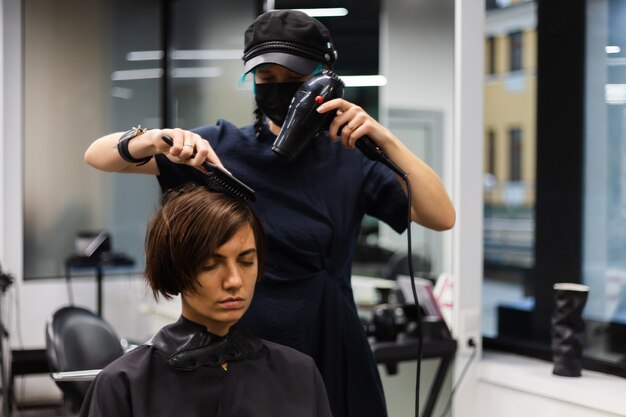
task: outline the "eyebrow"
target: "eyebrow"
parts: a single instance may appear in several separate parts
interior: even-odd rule
[[[257,251],[256,248],[251,248],[240,252],[237,256],[237,257],[241,257],[246,256],[252,254],[256,254]],[[227,258],[225,256],[217,252],[216,252],[210,257],[212,258],[223,259]]]

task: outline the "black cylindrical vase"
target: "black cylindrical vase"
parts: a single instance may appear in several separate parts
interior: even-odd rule
[[[585,326],[582,316],[582,312],[587,300],[589,288],[585,285],[569,283],[556,283],[554,287],[554,297],[555,305],[551,323],[553,363],[553,374],[561,376],[576,377],[581,376],[582,366],[583,343]]]

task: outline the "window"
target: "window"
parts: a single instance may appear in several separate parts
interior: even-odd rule
[[[585,51],[584,100],[585,111],[584,122],[586,127],[582,147],[584,156],[583,179],[583,203],[581,219],[582,247],[582,282],[590,287],[589,296],[584,312],[588,337],[584,352],[588,359],[619,366],[622,373],[626,374],[624,362],[626,355],[625,331],[626,327],[626,220],[624,216],[626,209],[626,125],[626,34],[623,29],[626,21],[626,1],[609,0],[605,2],[587,1],[587,47]]]
[[[509,34],[509,70],[510,72],[522,70],[522,64],[523,42],[523,35],[522,31],[517,31]]]
[[[583,368],[626,376],[626,237],[626,170],[623,162],[626,158],[626,64],[626,33],[623,28],[626,17],[626,2],[619,0],[596,1],[588,0],[568,4],[568,19],[563,19],[563,8],[553,2],[537,2],[537,66],[536,183],[534,194],[534,260],[522,278],[523,287],[511,287],[518,292],[496,293],[489,287],[495,283],[498,290],[502,290],[504,280],[498,279],[488,255],[494,256],[485,243],[485,273],[484,290],[487,297],[496,295],[497,300],[486,313],[488,321],[483,323],[485,349],[500,349],[551,360],[551,316],[554,308],[553,285],[557,282],[584,283],[591,289],[583,315],[585,322]],[[515,152],[513,143],[518,142],[525,177],[534,170],[526,171],[526,165],[530,130],[521,124],[519,135],[510,130],[511,153]],[[516,176],[511,165],[511,180]],[[494,229],[494,223],[485,223]]]
[[[483,285],[483,334],[490,340],[502,340],[522,334],[529,335],[529,321],[516,322],[512,320],[525,315],[533,301],[532,271],[534,266],[535,194],[535,160],[536,124],[534,115],[536,111],[536,80],[533,61],[528,61],[529,71],[515,74],[518,79],[517,88],[510,88],[510,77],[487,79],[485,85],[485,149],[483,259],[484,280]],[[499,8],[486,10],[485,33],[487,43],[486,62],[490,62],[492,51],[488,46],[499,43],[515,47],[510,50],[511,54],[517,53],[521,57],[521,34],[527,32],[529,41],[536,39],[536,9],[534,1]],[[520,27],[520,22],[525,22],[520,31],[509,34],[499,34],[503,25]],[[514,8],[517,16],[513,18],[510,7]],[[516,65],[521,68],[521,58]],[[532,49],[534,45],[529,44],[528,48]]]
[[[487,148],[487,167],[486,172],[496,177],[496,135],[494,129],[488,129]]]
[[[487,72],[490,76],[496,74],[496,39],[493,35],[487,38],[486,53],[487,51]]]
[[[521,170],[522,160],[521,162],[522,155],[521,150],[522,142],[522,138],[521,129],[517,128],[513,128],[509,130],[509,180],[513,182],[517,182],[521,181]]]

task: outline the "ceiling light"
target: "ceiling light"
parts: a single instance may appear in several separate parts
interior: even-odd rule
[[[210,78],[219,77],[222,73],[222,69],[217,67],[194,67],[190,68],[172,68],[172,74],[174,78]]]
[[[226,50],[214,50],[210,49],[208,50],[176,50],[172,52],[172,59],[177,60],[221,60],[234,59],[239,60],[242,56],[242,50],[238,49]]]
[[[307,8],[305,9],[294,9],[305,13],[312,17],[340,17],[348,15],[348,10],[345,8]]]
[[[164,53],[160,50],[155,50],[153,51],[133,51],[128,53],[126,59],[129,61],[138,61],[155,60],[159,60],[163,59]]]
[[[347,87],[362,87],[383,86],[387,84],[387,80],[385,76],[379,75],[364,75],[360,76],[341,76],[341,79]]]
[[[137,80],[144,79],[150,79],[161,78],[163,75],[163,69],[159,68],[155,68],[151,69],[126,70],[114,71],[111,75],[111,79],[114,81]]]
[[[621,48],[618,46],[606,46],[605,49],[606,53],[609,54],[616,54],[621,52]]]

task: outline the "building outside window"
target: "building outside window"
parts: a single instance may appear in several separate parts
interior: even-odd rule
[[[485,88],[485,173],[495,175],[495,184],[485,182],[485,207],[483,313],[484,348],[511,351],[550,360],[550,318],[554,308],[553,287],[554,282],[582,283],[589,287],[589,297],[583,313],[585,323],[583,368],[626,376],[626,197],[626,33],[623,29],[626,18],[626,0],[587,0],[571,4],[571,19],[563,20],[562,9],[550,2],[512,2],[510,6],[487,10],[485,39],[501,37],[507,46],[508,63],[496,60],[496,77],[486,77]],[[508,142],[493,151],[491,131]]]

